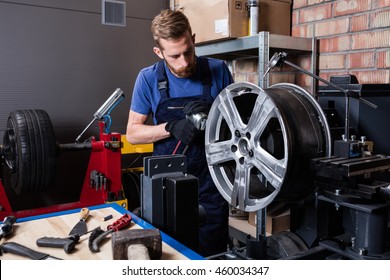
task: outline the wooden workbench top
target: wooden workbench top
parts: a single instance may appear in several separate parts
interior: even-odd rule
[[[1,243],[8,242],[15,242],[37,251],[49,254],[52,256],[66,260],[112,260],[111,240],[110,235],[100,243],[100,252],[94,253],[89,250],[88,244],[89,234],[80,237],[80,239],[72,253],[68,254],[61,248],[56,248],[40,247],[36,245],[36,240],[42,237],[53,237],[66,238],[73,227],[79,220],[80,216],[79,214],[80,208],[73,211],[68,211],[20,219],[14,224],[14,231],[12,235],[0,241]],[[89,207],[90,211],[89,216],[86,222],[88,231],[92,230],[99,226],[104,230],[125,213],[131,214],[132,218],[132,222],[128,229],[122,230],[129,230],[143,228],[151,228],[153,227],[136,216],[117,205],[118,204],[108,205]],[[200,259],[202,257],[163,233],[161,233],[163,241],[162,248],[163,251],[161,260],[171,260]],[[28,258],[9,253],[4,253],[0,258],[0,260],[11,260],[21,259],[25,260]],[[114,217],[106,221],[102,219],[110,214]]]

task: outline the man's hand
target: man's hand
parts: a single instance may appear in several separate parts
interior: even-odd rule
[[[200,113],[205,113],[207,116],[209,112],[211,106],[207,102],[199,100],[195,100],[197,101],[191,101],[186,104],[183,109],[183,112],[188,116]]]
[[[192,143],[196,136],[198,131],[196,127],[187,119],[182,119],[180,120],[175,120],[171,121],[166,124],[165,129],[166,131],[170,132],[171,135],[185,144],[188,145]]]

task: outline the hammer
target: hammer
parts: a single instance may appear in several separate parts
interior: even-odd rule
[[[129,230],[113,232],[111,236],[112,245],[112,249],[113,259],[116,260],[136,259],[141,260],[152,259],[156,260],[161,258],[162,252],[162,240],[160,232],[158,229],[129,229]]]

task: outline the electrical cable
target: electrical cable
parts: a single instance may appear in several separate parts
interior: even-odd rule
[[[129,210],[134,209],[140,206],[141,204],[141,190],[140,192],[141,186],[140,178],[135,172],[131,171],[126,171],[128,172],[123,173],[121,179],[125,195],[128,200],[128,208]]]
[[[132,171],[128,171],[122,174],[122,182],[125,187],[126,183],[126,176],[129,180],[127,182],[130,186],[134,186],[137,192],[137,195],[139,199],[141,198],[140,195],[140,179],[138,175],[137,175]]]
[[[131,188],[135,188],[138,201],[139,205],[141,200],[140,187],[140,177],[133,171],[129,169],[145,154],[141,153],[129,164],[128,164],[126,168],[122,170],[122,176],[121,174],[123,189],[124,187],[126,197],[127,197],[129,201],[131,195],[127,195],[128,192],[131,192]],[[129,202],[129,207],[130,205],[130,200]]]
[[[128,169],[132,167],[133,163],[134,165],[136,161],[137,162],[144,154],[145,153],[142,153],[138,155],[135,160],[134,160],[128,165],[127,166],[124,170],[125,172],[129,170]]]
[[[175,155],[181,143],[181,140],[179,140],[172,154],[173,155]]]
[[[105,129],[105,133],[109,134],[110,133],[111,123],[112,125],[112,120],[110,116],[111,115],[106,115],[102,118],[104,119]]]
[[[110,133],[111,123],[112,125],[112,120],[110,115],[112,111],[124,98],[125,97],[121,97],[121,98],[117,100],[107,113],[107,114],[103,116],[103,117],[105,124],[105,131],[107,134]],[[108,120],[108,125],[106,121],[106,120]]]
[[[121,98],[117,100],[117,101],[111,108],[107,113],[106,115],[109,115],[114,108],[124,99],[124,96],[121,97]]]

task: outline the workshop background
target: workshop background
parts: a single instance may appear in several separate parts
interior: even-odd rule
[[[66,1],[36,0],[10,0],[0,2],[0,138],[2,140],[9,112],[18,109],[42,109],[47,111],[52,121],[57,141],[61,143],[72,143],[93,118],[95,112],[116,88],[121,88],[127,98],[113,110],[111,131],[125,133],[128,113],[134,81],[140,69],[158,60],[152,50],[154,44],[150,31],[150,24],[153,17],[162,9],[196,1],[173,0],[157,1],[151,0],[141,1],[70,0]],[[298,37],[317,38],[319,49],[317,74],[328,80],[331,75],[354,74],[360,83],[386,84],[390,82],[390,0],[344,0],[340,1],[310,0],[261,0],[260,11],[260,22],[266,19],[270,23],[262,30]],[[85,176],[84,170],[89,158],[89,152],[60,154],[58,161],[56,189],[46,196],[18,198],[16,202],[26,208],[35,207],[43,203],[60,203],[78,198],[78,189]],[[228,62],[236,82],[246,81],[258,84],[258,59],[236,59]],[[270,72],[270,85],[281,82],[289,82],[310,89],[313,78],[288,67]],[[312,55],[305,53],[291,59],[304,69],[310,70]],[[106,2],[112,10],[114,23],[102,23],[102,16],[105,12]],[[82,141],[98,134],[98,125],[92,125],[83,136]],[[200,6],[228,2],[245,6],[246,1],[219,0],[205,2]],[[118,18],[121,6],[125,8],[125,18]],[[213,30],[213,25],[204,27]],[[209,9],[212,14],[216,9]]]
[[[12,0],[10,1],[0,1],[0,36],[1,40],[0,55],[0,89],[2,99],[0,105],[0,137],[2,137],[9,112],[16,109],[39,108],[47,111],[53,123],[57,140],[73,141],[90,122],[95,112],[118,86],[125,92],[126,100],[112,112],[113,121],[112,130],[124,134],[133,84],[140,69],[157,60],[152,50],[153,42],[150,32],[150,23],[155,14],[162,9],[167,7],[164,1],[116,1],[120,4],[125,4],[125,26],[102,24],[103,0],[67,1],[35,0]],[[95,134],[98,126],[94,126],[84,135],[84,139]]]
[[[132,1],[72,0],[11,0],[0,2],[0,137],[2,141],[8,118],[11,111],[19,109],[43,109],[48,113],[52,122],[57,142],[62,144],[75,142],[76,138],[91,121],[95,112],[116,89],[120,88],[124,91],[125,99],[112,111],[112,132],[125,133],[133,84],[140,69],[155,62],[157,58],[152,50],[154,44],[150,31],[151,20],[160,10],[168,7],[167,1]],[[56,188],[45,195],[10,197],[17,209],[35,207],[45,204],[62,203],[78,199],[90,153],[88,150],[75,153],[63,153],[58,158]],[[125,11],[124,25],[102,24],[104,2],[124,5]],[[92,136],[98,137],[98,126],[95,122],[82,136],[81,142]],[[112,21],[121,23],[117,15],[113,10]],[[119,8],[110,6],[111,9]]]
[[[315,0],[292,0],[291,36],[309,38],[316,37],[319,46],[318,65],[318,73],[322,78],[329,80],[330,76],[350,74],[355,75],[361,84],[381,84],[390,83],[390,0],[343,0],[337,1]],[[300,73],[296,73],[295,69],[285,67],[280,73],[272,72],[270,79],[270,84],[281,82],[292,82],[309,89],[313,79],[307,75]],[[235,63],[235,81],[247,81],[258,84],[257,60],[240,60]],[[305,70],[310,70],[311,57],[308,53],[292,60]]]
[[[48,113],[52,122],[57,143],[73,143],[93,119],[93,114],[117,88],[121,88],[127,98],[111,112],[112,124],[109,131],[125,134],[129,108],[134,83],[139,70],[159,60],[152,51],[154,44],[150,31],[150,25],[153,18],[159,11],[170,7],[183,10],[189,18],[197,39],[197,47],[212,45],[249,34],[248,0],[148,0],[142,1],[108,0],[14,0],[0,1],[0,142],[5,132],[10,111],[21,109],[43,109]],[[377,120],[386,120],[390,118],[390,16],[390,0],[259,0],[259,31],[296,37],[315,39],[318,48],[288,54],[288,59],[309,71],[313,71],[313,59],[318,60],[314,72],[327,81],[334,75],[354,75],[360,84],[382,86],[381,92],[371,92],[372,87],[366,87],[360,96],[381,106],[375,111],[361,104],[358,99],[351,99],[351,127],[374,142],[374,153],[390,155],[388,124]],[[79,200],[82,183],[91,179],[85,172],[91,152],[87,150],[74,152],[60,152],[57,162],[55,187],[44,193],[16,195],[10,192],[7,196],[15,211]],[[236,82],[249,82],[260,84],[259,80],[265,78],[259,73],[260,42],[250,56],[226,61]],[[313,90],[313,83],[324,85],[289,65],[272,69],[267,77],[270,85],[284,82],[298,85],[308,90],[317,98],[320,91]],[[128,209],[132,211],[139,206],[140,198],[139,173],[123,176],[136,161],[142,170],[142,158],[146,153],[136,154],[128,161],[128,155],[121,154],[122,164],[121,172],[123,189],[130,193],[129,186],[134,187],[133,194],[124,193],[129,200]],[[290,221],[303,216],[293,208],[294,213],[282,207],[283,212],[273,216],[272,208],[267,208],[267,234],[273,234],[289,229]],[[253,230],[258,222],[257,212],[241,213],[232,208],[231,215],[244,215],[241,220]],[[214,18],[228,18],[229,33],[218,35],[214,34]],[[82,135],[81,142],[100,135],[96,122]],[[340,95],[331,100],[339,110],[344,104],[343,94],[335,91]],[[304,114],[291,117],[293,125],[305,123]],[[377,224],[377,228],[387,224],[387,216],[383,215]],[[308,240],[315,238],[315,233],[305,233]],[[385,234],[380,239],[373,228],[375,239],[385,240]],[[344,124],[336,122],[337,126],[338,133]],[[308,206],[304,210],[311,215],[312,210]],[[378,251],[382,254],[382,247],[379,241]],[[329,211],[338,211],[339,204],[335,203],[336,208]],[[336,199],[339,194],[339,189],[335,189]],[[309,130],[307,135],[317,135]],[[368,253],[362,250],[359,254],[363,255]],[[299,144],[295,148],[307,147]]]

